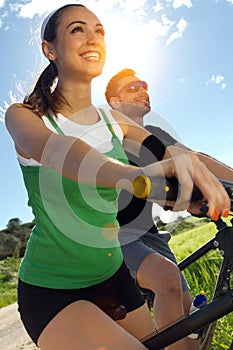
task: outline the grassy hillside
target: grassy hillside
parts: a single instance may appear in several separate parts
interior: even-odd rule
[[[209,302],[214,289],[216,279],[222,259],[218,250],[214,251],[211,251],[197,262],[188,267],[184,272],[190,286],[190,290],[193,297],[202,289],[205,291]],[[212,223],[208,223],[200,227],[184,232],[173,235],[170,244],[176,255],[178,262],[182,260],[189,254],[213,237],[217,231],[215,225]],[[232,326],[233,322],[233,312],[219,320],[218,321],[211,349],[209,350],[218,350],[229,349],[233,336]],[[232,285],[232,279],[231,281],[231,287]]]

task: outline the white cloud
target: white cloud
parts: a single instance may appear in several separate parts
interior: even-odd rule
[[[82,3],[89,8],[94,11],[97,15],[113,9],[116,13],[122,10],[123,14],[132,15],[138,14],[142,16],[146,14],[146,6],[150,4],[150,1],[146,0],[136,0],[132,1],[118,0],[113,1],[105,0],[98,0],[100,1],[93,0],[79,1],[77,0],[72,3]],[[46,2],[39,0],[32,0],[26,4],[18,3],[12,5],[16,10],[18,8],[19,16],[26,18],[33,18],[33,16],[37,14],[41,16],[57,8],[66,4],[70,3],[70,1],[64,0],[51,0]],[[169,7],[172,1],[173,1],[172,7],[176,9],[182,6],[185,6],[189,8],[193,6],[191,0],[165,0],[165,2]],[[164,9],[164,1],[160,0],[156,0],[156,4],[152,8],[156,13]],[[0,5],[4,4],[4,0],[0,0]]]
[[[206,82],[206,85],[215,84],[220,86],[223,91],[227,86],[227,84],[225,80],[224,76],[223,76],[219,74],[215,75],[216,74],[212,74],[211,78]]]
[[[143,9],[147,2],[147,0],[135,0],[133,1],[119,1],[120,5],[121,3],[122,8],[126,10],[126,12],[132,12],[136,10]]]
[[[184,31],[187,27],[187,22],[186,20],[182,18],[181,21],[180,19],[177,25],[178,31],[183,33]]]
[[[153,11],[154,9],[155,13],[157,13],[164,9],[163,5],[158,1],[156,1],[156,5],[153,6]]]
[[[191,0],[174,0],[173,5],[174,8],[176,9],[180,7],[185,6],[188,8],[191,8],[192,7],[192,3]]]
[[[129,1],[119,0],[115,1],[103,0],[95,1],[97,0],[88,0],[84,1],[74,1],[71,3],[81,3],[91,10],[93,10],[97,15],[102,13],[106,10],[111,10],[114,8],[117,13],[117,8],[123,10],[124,14],[132,15],[135,11],[142,13],[145,6],[146,6],[147,0],[139,0]],[[26,18],[33,18],[33,16],[37,14],[41,16],[52,11],[57,8],[70,3],[70,1],[64,0],[51,0],[46,2],[39,0],[34,0],[24,5],[17,5],[20,6],[19,16]]]
[[[68,1],[60,0],[52,0],[45,2],[46,1],[36,0],[32,0],[32,1],[24,5],[18,5],[20,6],[19,15],[21,17],[28,18],[32,18],[37,14],[41,16],[61,6],[65,5]]]
[[[0,0],[0,9],[2,6],[3,8],[5,4],[5,0]]]
[[[225,0],[228,2],[232,4],[233,4],[233,0]]]
[[[99,17],[106,29],[106,38],[108,50],[108,60],[120,67],[126,64],[130,65],[130,62],[134,63],[136,67],[140,65],[144,58],[148,50],[149,50],[157,44],[160,38],[167,38],[172,28],[176,22],[169,20],[165,11],[158,16],[154,15],[152,19],[144,17],[149,14],[148,10],[152,8],[152,4],[147,0],[137,0],[133,1],[117,0],[113,1],[105,0],[89,0],[81,1],[77,0],[72,3],[82,3],[95,13]],[[43,18],[50,12],[70,2],[66,0],[50,0],[46,2],[39,0],[32,0],[26,3],[19,1],[9,3],[10,13],[14,12],[16,16],[26,19],[32,19],[30,31],[32,32],[30,44],[35,42],[37,45],[39,38],[39,25]],[[162,9],[160,3],[164,4],[164,0],[157,0],[156,5]]]
[[[147,37],[151,39],[148,42],[148,44],[153,45],[157,38],[158,39],[160,37],[165,37],[168,33],[170,29],[174,24],[174,22],[170,21],[165,14],[164,16],[163,14],[161,21],[161,22],[155,20],[151,20],[149,21],[143,26],[141,36],[145,38]]]
[[[170,20],[167,15],[166,7],[170,7],[173,12],[172,4],[174,4],[174,0],[156,0],[153,8],[152,3],[148,0],[137,0],[133,1],[117,0],[110,1],[108,0],[91,0],[81,1],[77,0],[72,3],[82,3],[95,13],[99,17],[106,29],[106,42],[109,37],[109,43],[107,43],[108,51],[108,58],[115,62],[118,56],[118,66],[132,62],[137,66],[142,61],[148,50],[158,44],[160,39],[164,38],[167,46],[175,40],[182,37],[184,31],[187,26],[187,22],[183,19],[179,20]],[[39,23],[49,12],[71,2],[65,0],[51,0],[46,2],[39,0],[32,0],[25,4],[18,2],[11,4],[11,11],[14,11],[19,17],[33,19],[37,14],[37,18],[32,23],[32,34],[31,43],[35,42],[38,43],[39,37]],[[176,7],[182,5],[188,6],[190,1],[175,2]],[[151,19],[146,17],[152,8],[155,12],[154,18]],[[155,13],[161,11],[160,15]],[[142,50],[137,50],[139,46]]]
[[[166,29],[167,30],[168,30],[173,26],[175,22],[168,19],[166,14],[165,14],[163,15],[162,16],[162,21],[163,25]]]
[[[177,24],[177,26],[176,26],[178,30],[177,31],[172,33],[166,41],[166,45],[168,46],[169,45],[175,40],[182,37],[183,35],[183,33],[187,27],[187,22],[186,20],[182,18]]]
[[[223,83],[222,82],[221,87],[223,90],[227,87],[227,83]]]
[[[94,11],[106,28],[106,23],[110,23],[109,27],[106,31],[112,34],[113,30],[113,23],[118,24],[118,37],[122,34],[121,25],[122,21],[128,21],[128,29],[125,30],[132,34],[141,36],[146,35],[143,40],[147,37],[151,39],[148,43],[149,44],[143,43],[148,47],[154,46],[158,39],[163,37],[167,38],[166,45],[168,45],[176,39],[182,37],[183,32],[187,26],[187,22],[183,19],[180,20],[177,25],[177,30],[172,35],[170,31],[175,22],[168,19],[166,12],[164,10],[167,7],[177,8],[182,6],[191,7],[192,5],[191,0],[156,0],[154,6],[147,0],[136,0],[132,1],[118,0],[108,1],[110,0],[87,0],[84,2],[77,0],[72,3],[82,3],[89,8]],[[66,0],[51,0],[46,2],[39,0],[32,0],[24,5],[22,2],[16,2],[9,5],[12,11],[16,12],[19,17],[32,19],[36,15],[37,15],[43,18],[50,12],[70,2]],[[152,20],[145,19],[151,5],[156,14],[157,13],[163,10],[163,13],[160,19],[156,17]],[[133,32],[131,27],[130,18],[135,25],[136,32]],[[128,33],[123,33],[123,37],[128,36]]]
[[[224,76],[223,76],[219,74],[215,75],[214,73],[211,77],[211,78],[207,83],[208,86],[211,83],[213,83],[220,86],[223,91],[227,86],[227,82],[226,84],[225,80]]]
[[[224,77],[221,75],[212,75],[211,80],[211,81],[217,83],[215,84],[220,84],[223,80],[224,82]]]

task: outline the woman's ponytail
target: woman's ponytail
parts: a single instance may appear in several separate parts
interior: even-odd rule
[[[50,110],[52,110],[54,114],[57,114],[61,106],[67,103],[60,93],[59,94],[53,86],[57,83],[56,80],[58,76],[56,65],[51,61],[50,63],[44,70],[41,74],[33,90],[30,95],[26,96],[23,102],[31,107],[34,112],[41,116],[46,114]]]

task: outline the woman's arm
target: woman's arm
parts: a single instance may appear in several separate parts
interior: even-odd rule
[[[106,156],[94,149],[82,140],[73,137],[56,134],[46,127],[40,117],[21,104],[15,104],[10,107],[6,114],[5,121],[7,128],[15,143],[18,153],[27,158],[32,158],[43,165],[52,169],[66,177],[74,181],[93,184],[110,187],[117,187],[124,188],[128,190],[132,190],[132,185],[133,179],[142,173],[141,169],[128,165]]]
[[[109,187],[117,187],[133,192],[134,188],[133,184],[135,179],[141,175],[155,176],[176,177],[181,185],[177,205],[180,210],[186,208],[192,192],[193,182],[197,185],[205,196],[209,204],[209,210],[208,215],[214,217],[214,212],[223,213],[230,208],[230,203],[228,195],[216,178],[208,171],[206,167],[201,166],[202,162],[198,161],[196,156],[179,155],[174,158],[161,162],[154,163],[144,168],[140,168],[125,164],[108,157],[94,149],[84,142],[79,139],[72,137],[55,134],[45,126],[42,120],[29,109],[22,105],[17,104],[11,106],[6,113],[6,125],[15,143],[18,152],[25,157],[35,159],[43,165],[48,167],[60,173],[64,176],[74,181],[87,183]],[[136,151],[140,149],[141,142],[150,135],[147,131],[137,125],[137,124],[121,118],[122,129],[125,137],[129,139]],[[211,182],[212,186],[208,186]]]

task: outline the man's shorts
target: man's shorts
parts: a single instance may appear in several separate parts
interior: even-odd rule
[[[168,243],[171,237],[170,233],[166,231],[159,231],[155,233],[146,232],[146,233],[142,235],[141,231],[136,229],[122,228],[120,232],[119,238],[121,243],[121,246],[125,262],[128,267],[133,278],[136,278],[136,274],[140,265],[149,254],[154,253],[158,253],[161,255],[166,257],[172,261],[177,264],[175,256]],[[187,282],[183,273],[181,272],[182,287],[183,291],[189,290],[189,286]]]

